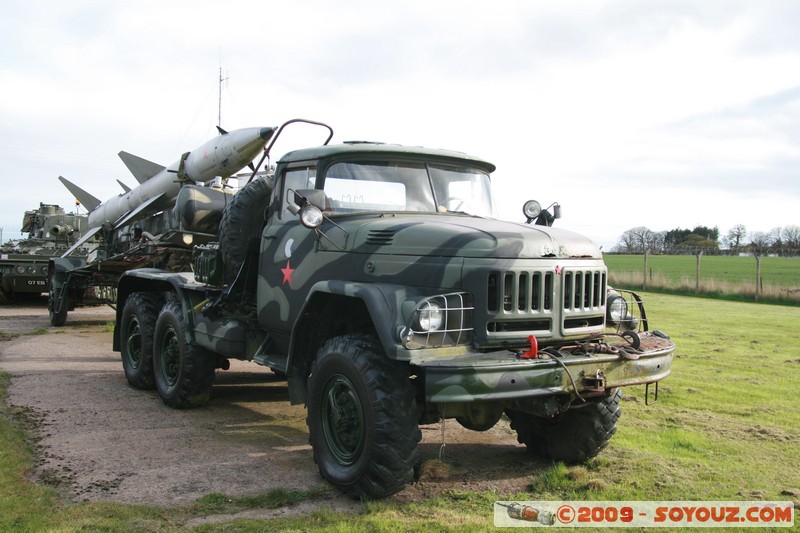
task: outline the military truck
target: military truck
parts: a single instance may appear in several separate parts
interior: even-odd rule
[[[67,213],[60,205],[40,203],[37,209],[26,211],[23,216],[21,232],[27,233],[27,238],[4,244],[0,249],[0,296],[6,300],[13,301],[40,296],[48,291],[48,259],[63,253],[74,244],[85,233],[87,215],[75,212]],[[86,249],[77,249],[76,256],[86,256]]]
[[[127,381],[135,388],[156,388],[166,405],[177,408],[195,407],[209,401],[217,369],[228,369],[230,359],[253,361],[286,375],[290,403],[305,404],[313,454],[322,476],[352,498],[381,498],[401,490],[412,479],[419,460],[420,425],[453,418],[466,428],[485,432],[505,416],[531,453],[571,463],[585,461],[605,447],[616,430],[622,387],[656,383],[669,375],[675,346],[665,333],[650,330],[640,297],[607,287],[607,270],[598,247],[586,237],[547,225],[505,222],[494,217],[490,177],[494,164],[459,152],[364,142],[350,142],[291,151],[279,159],[273,177],[252,179],[223,210],[218,242],[194,248],[193,272],[178,273],[146,268],[127,271],[118,282],[114,350],[120,352]],[[553,220],[535,201],[524,206],[528,222]]]

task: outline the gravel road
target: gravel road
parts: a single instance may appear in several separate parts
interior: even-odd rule
[[[45,306],[0,306],[0,370],[12,374],[7,401],[25,422],[38,429],[37,462],[31,476],[38,482],[56,486],[71,500],[114,501],[166,505],[185,504],[212,492],[234,496],[253,495],[277,488],[296,491],[322,487],[320,498],[330,507],[351,511],[360,507],[326,484],[317,471],[308,441],[304,407],[289,405],[286,383],[268,370],[252,363],[233,361],[229,371],[218,371],[211,401],[204,408],[178,411],[164,405],[155,391],[139,391],[127,386],[118,352],[112,352],[111,331],[115,312],[102,306],[71,311],[65,327],[51,328]],[[424,460],[421,479],[391,498],[401,501],[419,500],[449,489],[524,491],[540,463],[527,455],[504,420],[483,434],[465,430],[451,419],[444,425],[423,426],[422,456]],[[440,455],[450,468],[445,476],[440,469],[425,469],[426,463],[436,463]]]

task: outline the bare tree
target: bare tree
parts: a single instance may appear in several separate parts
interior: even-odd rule
[[[784,244],[782,238],[782,227],[776,227],[767,232],[767,238],[769,245],[770,251],[775,253],[782,254]]]
[[[635,254],[644,253],[644,251],[652,248],[654,243],[654,232],[643,226],[639,226],[628,230],[624,232],[620,239],[619,247],[623,252]]]
[[[757,255],[762,255],[768,251],[772,243],[770,234],[765,232],[752,232],[750,239],[750,244],[749,246],[752,252]]]
[[[662,231],[660,232],[653,232],[650,241],[649,247],[653,252],[666,253],[666,239],[667,231]]]
[[[737,253],[743,244],[747,234],[745,226],[741,224],[738,224],[729,230],[724,240],[733,254]]]
[[[781,236],[784,246],[789,252],[791,254],[796,254],[800,248],[800,226],[794,225],[789,225],[782,228]]]

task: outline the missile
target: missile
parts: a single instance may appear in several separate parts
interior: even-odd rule
[[[137,180],[140,185],[102,203],[96,198],[62,176],[58,178],[65,186],[89,211],[88,228],[97,228],[109,224],[114,228],[120,227],[140,217],[163,210],[173,205],[183,184],[191,183],[203,183],[218,177],[229,177],[249,164],[274,134],[276,128],[266,127],[255,127],[235,130],[229,132],[219,129],[220,135],[208,141],[199,147],[182,155],[178,161],[165,167],[123,151],[119,152],[119,156]]]

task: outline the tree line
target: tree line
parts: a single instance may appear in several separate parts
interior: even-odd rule
[[[616,253],[641,254],[645,252],[667,254],[695,254],[700,253],[737,255],[743,253],[749,253],[757,255],[770,255],[791,256],[800,255],[800,226],[794,225],[774,228],[767,232],[756,231],[748,233],[744,224],[737,224],[722,236],[717,227],[697,226],[691,230],[678,228],[667,231],[655,232],[643,226],[634,227],[624,232],[612,251]]]

